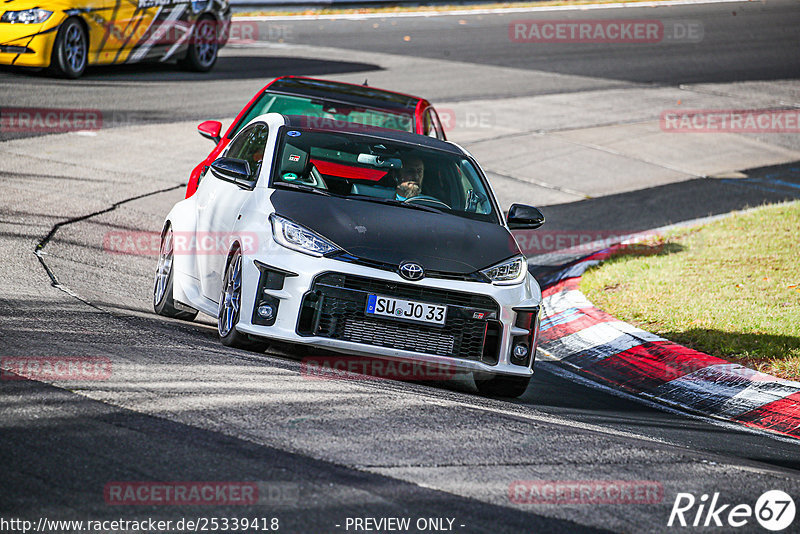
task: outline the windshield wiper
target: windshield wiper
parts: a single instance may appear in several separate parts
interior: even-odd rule
[[[344,195],[333,193],[327,190],[320,189],[315,187],[300,183],[274,182],[272,186],[277,187],[306,191],[326,196],[331,196],[341,198],[354,199],[403,207],[434,213],[445,213],[441,210],[433,207],[418,204],[408,203],[394,199],[390,199],[377,197],[373,197],[368,195]]]
[[[352,195],[347,198],[354,198],[371,202],[393,205],[435,213],[445,213],[441,210],[430,206],[425,206],[420,204],[408,203],[394,199],[386,198],[374,197],[366,195]]]
[[[300,183],[274,182],[272,186],[279,187],[277,186],[293,189],[312,192],[318,194],[326,196],[342,196],[340,195],[336,195],[328,191],[304,184]]]

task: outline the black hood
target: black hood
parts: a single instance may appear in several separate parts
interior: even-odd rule
[[[397,265],[404,261],[415,261],[426,270],[458,274],[469,274],[492,265],[519,253],[515,240],[508,230],[501,225],[443,213],[436,213],[360,200],[326,196],[289,190],[275,190],[270,198],[276,213],[318,233],[362,260]]]

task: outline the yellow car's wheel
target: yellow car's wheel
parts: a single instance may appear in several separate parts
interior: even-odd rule
[[[69,78],[79,78],[85,70],[88,58],[88,38],[85,30],[78,18],[68,18],[59,28],[52,52],[51,63],[51,71],[58,75]]]
[[[204,17],[198,21],[194,28],[186,57],[180,63],[183,68],[197,72],[206,72],[210,70],[216,62],[219,47],[218,26],[215,20],[209,17]]]

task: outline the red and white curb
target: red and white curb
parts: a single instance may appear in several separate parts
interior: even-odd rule
[[[545,355],[589,379],[670,406],[793,437],[800,438],[800,382],[785,380],[741,366],[677,344],[621,321],[593,306],[578,289],[579,278],[590,266],[595,265],[624,245],[617,245],[571,263],[550,276],[540,278],[543,290],[543,317],[540,330],[539,347]]]

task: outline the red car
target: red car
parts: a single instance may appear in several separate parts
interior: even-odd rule
[[[238,115],[224,136],[220,136],[222,125],[219,121],[205,121],[197,127],[201,135],[214,141],[216,145],[207,158],[192,171],[187,187],[186,199],[193,195],[200,180],[210,164],[218,157],[238,131],[254,117],[271,112],[302,116],[312,126],[318,127],[323,126],[334,127],[338,124],[359,124],[367,127],[406,131],[446,140],[444,129],[434,108],[426,99],[366,86],[304,77],[286,76],[275,79],[258,92]]]

